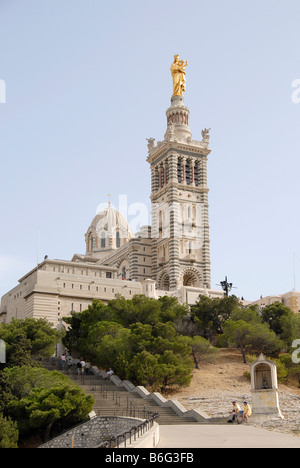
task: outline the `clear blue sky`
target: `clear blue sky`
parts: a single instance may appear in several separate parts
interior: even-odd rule
[[[292,82],[300,78],[300,0],[208,0],[153,0],[149,2],[138,0],[0,0],[0,79],[6,83],[6,103],[0,103],[0,220],[0,296],[16,285],[18,279],[36,264],[37,227],[39,227],[39,257],[71,259],[74,253],[85,253],[84,235],[96,212],[98,205],[107,201],[109,191],[117,209],[119,195],[126,195],[129,206],[137,202],[150,206],[150,171],[147,161],[147,138],[163,139],[166,128],[165,110],[169,107],[172,90],[170,68],[175,52],[188,61],[185,103],[190,108],[190,126],[194,139],[201,139],[202,128],[211,128],[211,152],[208,165],[212,278],[213,287],[227,275],[237,288],[233,292],[250,300],[266,295],[286,292],[294,288],[293,252],[296,256],[296,286],[300,289],[300,223],[299,215],[300,175],[300,103],[292,102]]]

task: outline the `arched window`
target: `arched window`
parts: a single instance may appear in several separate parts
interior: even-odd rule
[[[182,164],[181,159],[178,159],[177,166],[177,178],[179,183],[183,182],[182,181]]]
[[[164,186],[165,178],[165,169],[163,165],[161,165],[160,174],[161,179],[160,182],[160,187],[163,187]]]
[[[106,246],[106,233],[103,231],[101,234],[101,248],[105,248]]]
[[[199,186],[199,165],[197,162],[194,167],[194,182],[196,186]]]
[[[162,232],[162,212],[160,209],[159,214],[159,235],[161,238]]]
[[[191,183],[191,168],[189,160],[186,164],[185,168],[186,182],[189,186]]]
[[[118,230],[116,233],[116,246],[117,248],[120,247],[120,233]]]
[[[160,284],[160,288],[163,290],[168,291],[170,288],[170,279],[168,274],[166,272],[161,279]]]

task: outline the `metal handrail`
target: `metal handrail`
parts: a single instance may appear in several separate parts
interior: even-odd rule
[[[152,413],[151,417],[142,422],[136,426],[134,426],[129,430],[127,430],[121,433],[111,437],[111,438],[95,448],[119,448],[121,439],[124,439],[124,443],[125,449],[127,446],[127,440],[129,439],[131,445],[132,442],[132,431],[134,436],[134,441],[145,433],[145,430],[149,430],[153,426],[155,418],[159,417],[159,413]],[[129,436],[126,435],[129,434]]]
[[[119,448],[120,441],[123,437],[125,448],[128,438],[132,443],[132,432],[133,434],[134,440],[144,434],[145,430],[149,429],[154,425],[154,420],[160,416],[160,414],[146,409],[145,404],[143,410],[137,408],[134,402],[127,396],[127,405],[126,410],[118,410],[117,413],[119,416],[121,411],[123,416],[125,411],[125,416],[137,418],[143,417],[145,420],[130,429],[123,432],[112,437],[95,448],[112,448],[116,446]],[[71,369],[64,368],[60,370],[67,374],[73,373],[78,379],[81,378],[81,383],[85,385],[85,381],[89,379],[90,384],[90,388],[97,390],[97,385],[100,385],[100,392],[103,397],[107,399],[109,390],[105,382],[101,382],[102,377],[98,375],[78,374],[76,367],[73,365]],[[116,405],[120,407],[121,405],[121,393],[113,389],[112,392],[112,399],[116,401]],[[70,427],[69,430],[63,432],[68,432],[72,430]],[[57,367],[61,367],[58,364]]]

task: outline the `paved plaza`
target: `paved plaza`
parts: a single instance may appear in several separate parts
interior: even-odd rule
[[[244,425],[191,425],[169,426],[160,426],[160,441],[157,448],[252,448],[300,448],[300,437],[266,430],[252,426],[248,426]]]

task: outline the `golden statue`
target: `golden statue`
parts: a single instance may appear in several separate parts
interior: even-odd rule
[[[185,63],[182,59],[181,61],[179,55],[175,55],[174,57],[174,61],[170,68],[173,79],[173,96],[177,95],[182,96],[186,88],[185,69],[187,65],[187,60]]]

